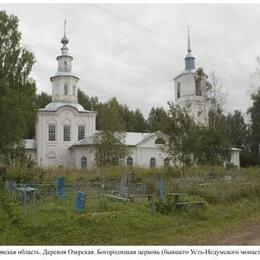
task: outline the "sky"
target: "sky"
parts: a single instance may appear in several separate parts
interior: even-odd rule
[[[260,54],[260,35],[259,31],[260,17],[260,4],[155,4],[0,4],[0,9],[19,17],[19,28],[22,33],[22,44],[34,53],[36,61],[30,76],[36,81],[38,94],[42,91],[51,94],[51,86],[50,77],[57,72],[57,63],[56,58],[60,53],[61,45],[60,41],[63,35],[63,22],[67,19],[67,35],[70,41],[68,45],[70,54],[74,57],[73,64],[73,71],[80,79],[78,86],[90,96],[96,96],[103,102],[114,96],[122,103],[127,105],[131,109],[139,108],[146,118],[152,107],[168,107],[167,102],[174,100],[174,87],[173,78],[184,70],[184,59],[187,53],[187,27],[190,26],[192,52],[196,59],[196,67],[202,67],[209,76],[213,73],[217,79],[225,97],[224,108],[227,113],[238,109],[245,113],[250,105],[250,94],[258,85],[258,79],[254,74],[258,67],[257,58]]]

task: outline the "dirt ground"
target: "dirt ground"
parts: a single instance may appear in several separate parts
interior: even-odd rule
[[[260,245],[260,222],[254,222],[245,225],[233,232],[227,232],[226,234],[222,234],[219,236],[213,238],[213,237],[209,239],[207,244],[216,245]]]

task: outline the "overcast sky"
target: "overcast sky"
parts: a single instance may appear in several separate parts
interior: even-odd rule
[[[252,90],[252,83],[251,76],[257,68],[256,56],[260,55],[260,5],[228,4],[215,5],[211,4],[98,4],[69,4],[65,5],[53,4],[38,5],[28,4],[0,4],[0,8],[19,17],[23,43],[35,54],[36,60],[31,76],[36,80],[38,92],[44,91],[51,94],[50,76],[54,75],[57,69],[56,57],[60,52],[61,45],[60,40],[63,34],[63,22],[67,18],[67,35],[70,40],[69,44],[70,54],[74,57],[73,68],[76,75],[80,77],[79,87],[90,96],[97,96],[102,102],[115,95],[119,101],[126,104],[132,109],[140,108],[146,117],[152,106],[162,106],[167,108],[167,101],[174,101],[174,85],[172,79],[184,69],[184,58],[186,54],[187,26],[191,28],[191,50],[196,59],[196,65],[204,68],[205,72],[209,75],[213,72],[219,80],[226,95],[225,110],[230,111],[239,109],[245,112],[250,105],[250,94]]]

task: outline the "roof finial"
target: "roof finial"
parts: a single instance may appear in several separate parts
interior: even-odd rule
[[[190,40],[190,27],[188,27],[188,48],[187,51],[189,55],[191,53]]]
[[[61,43],[65,45],[69,43],[69,41],[66,35],[66,28],[67,20],[65,19],[63,26],[64,24],[64,35],[61,41]]]
[[[66,38],[66,28],[67,20],[65,18],[64,23],[64,35]]]

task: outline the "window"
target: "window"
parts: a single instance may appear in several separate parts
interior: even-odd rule
[[[180,86],[180,82],[178,82],[177,85],[177,98],[180,98],[181,92]]]
[[[81,140],[85,138],[85,127],[83,126],[79,126],[78,129],[78,140]]]
[[[84,155],[81,159],[81,169],[83,169],[87,168],[87,159]]]
[[[133,164],[133,158],[132,157],[128,157],[127,160],[127,166],[132,166]]]
[[[70,126],[64,126],[64,130],[63,128],[64,132],[63,130],[64,137],[64,141],[70,141]]]
[[[66,83],[64,86],[64,95],[68,95],[68,85]]]
[[[155,144],[165,144],[165,142],[163,138],[160,137],[155,140]]]
[[[76,86],[73,86],[73,96],[76,96]]]
[[[196,94],[197,96],[201,96],[202,95],[202,91],[201,90],[200,84],[196,84]]]
[[[170,162],[169,158],[165,158],[164,161],[164,165],[165,167],[169,167],[170,166]]]
[[[55,133],[56,135],[55,129],[55,125],[49,125],[49,130],[48,128],[49,132],[49,141],[55,141],[56,139]]]
[[[150,168],[155,168],[156,166],[156,159],[152,157],[150,160]]]

